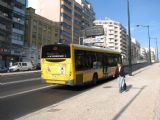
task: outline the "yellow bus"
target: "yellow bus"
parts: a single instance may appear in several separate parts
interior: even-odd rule
[[[41,77],[46,83],[55,84],[69,85],[71,86],[78,85],[82,85],[86,83],[91,82],[96,83],[98,80],[116,76],[117,67],[117,63],[121,63],[121,56],[120,52],[114,51],[110,49],[105,48],[91,47],[80,45],[72,44],[68,45],[60,44],[54,44],[52,45],[46,45],[42,47],[41,52]]]

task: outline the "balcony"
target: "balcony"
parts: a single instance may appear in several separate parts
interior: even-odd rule
[[[12,9],[13,5],[12,7],[12,2],[11,4],[7,4],[7,3],[0,0],[0,5],[10,9]]]
[[[19,45],[23,45],[25,43],[23,41],[19,41],[12,38],[11,43]]]
[[[24,5],[26,5],[25,0],[15,0],[18,2]]]
[[[12,31],[13,32],[19,34],[24,35],[24,31],[13,28]]]
[[[4,36],[0,36],[0,41],[3,41],[4,42],[6,38]]]
[[[0,24],[0,29],[2,30],[6,30],[6,25],[1,23]]]
[[[18,18],[13,17],[13,21],[21,24],[24,25],[24,21]]]
[[[10,18],[9,17],[6,13],[1,13],[0,11],[0,17],[4,19],[10,21],[8,22],[12,22],[12,19]]]
[[[24,14],[25,14],[25,10],[17,8],[18,7],[14,7],[14,11]]]

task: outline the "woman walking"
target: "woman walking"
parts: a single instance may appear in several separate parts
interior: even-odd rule
[[[119,91],[121,94],[124,90],[123,87],[125,83],[124,79],[125,77],[124,68],[122,64],[117,64],[118,73],[118,77],[117,79],[118,81]]]

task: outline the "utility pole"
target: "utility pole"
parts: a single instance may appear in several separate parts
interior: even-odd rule
[[[58,42],[61,43],[62,43],[62,37],[61,32],[62,34],[61,30],[62,32],[61,26],[62,28],[62,24],[61,20],[62,22],[61,17],[61,11],[62,1],[60,0],[60,9],[59,13],[60,11],[59,18],[59,22],[60,20],[59,25],[59,38]]]
[[[145,26],[143,25],[137,25],[137,27],[146,27],[148,31],[148,35],[149,45],[149,64],[152,64],[151,59],[151,55],[150,42],[150,29],[149,25]]]
[[[127,4],[128,18],[128,35],[129,41],[127,42],[129,43],[128,46],[129,51],[128,49],[128,54],[129,68],[129,75],[132,76],[132,64],[131,59],[132,61],[131,54],[131,39],[130,26],[130,4],[129,0],[127,0]]]
[[[71,43],[74,44],[74,8],[75,10],[74,6],[75,2],[74,4],[75,1],[73,1],[72,8],[73,8],[72,13],[72,31],[71,36],[72,34],[71,39]]]
[[[158,49],[157,38],[152,38],[150,39],[155,39],[156,41],[156,54],[157,62],[159,62]]]
[[[150,42],[150,32],[149,25],[146,27],[148,28],[148,32],[149,44],[149,63],[152,64],[151,59],[151,55]]]
[[[159,62],[159,54],[158,56],[159,53],[157,41],[157,40],[156,38],[156,43],[157,55],[157,62]]]

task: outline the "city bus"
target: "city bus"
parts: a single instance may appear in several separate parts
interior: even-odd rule
[[[51,45],[44,45],[41,49],[41,77],[46,83],[55,84],[67,85],[71,86],[82,85],[86,83],[91,82],[95,84],[98,80],[105,79],[111,77],[115,77],[117,73],[117,63],[121,63],[121,56],[120,52],[105,48],[92,47],[81,45],[71,44],[67,45],[63,44],[53,44]]]

